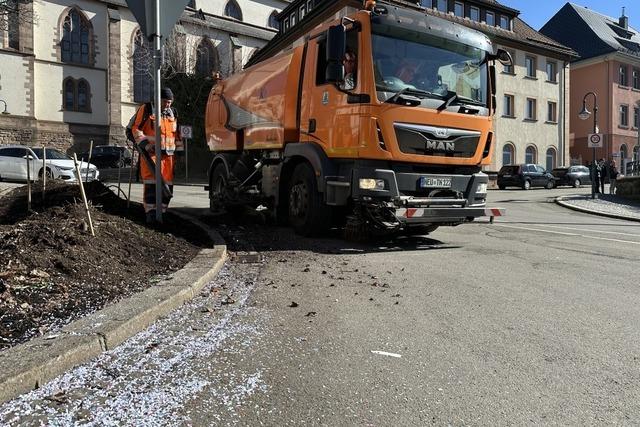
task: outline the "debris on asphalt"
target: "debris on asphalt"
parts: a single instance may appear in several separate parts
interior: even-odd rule
[[[305,316],[306,317],[315,317],[317,314],[317,312],[313,311],[308,312]]]
[[[372,350],[371,353],[380,355],[392,357],[396,358],[400,358],[402,357],[400,354],[383,351]]]
[[[292,301],[290,305],[289,306],[289,307],[294,308],[298,307],[299,306],[298,303],[297,303],[293,301]]]

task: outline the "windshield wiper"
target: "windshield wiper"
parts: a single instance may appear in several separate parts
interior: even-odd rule
[[[471,104],[481,106],[485,106],[482,102],[468,97],[460,96],[455,92],[449,91],[444,98],[443,102],[437,109],[437,111],[442,111],[449,107],[454,101],[460,101],[467,104]]]
[[[407,86],[395,93],[389,98],[385,102],[391,103],[395,103],[400,96],[406,93],[413,95],[421,96],[425,97],[442,99],[441,95],[423,90],[410,87]],[[388,91],[389,88],[382,86],[377,86],[377,90]]]

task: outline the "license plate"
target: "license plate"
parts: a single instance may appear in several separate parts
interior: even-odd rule
[[[451,188],[451,177],[420,177],[420,188]]]

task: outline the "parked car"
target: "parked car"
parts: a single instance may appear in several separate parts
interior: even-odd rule
[[[45,173],[48,179],[59,179],[70,182],[77,181],[73,159],[66,154],[58,150],[50,148],[46,148],[46,162],[43,166],[44,149],[19,145],[7,145],[5,146],[0,146],[0,179],[23,181],[27,181],[27,159],[29,155],[30,178],[34,181],[42,178]],[[82,181],[92,181],[98,179],[99,172],[96,166],[82,161],[79,165]],[[87,166],[89,169],[87,175]]]
[[[533,187],[544,187],[548,189],[554,188],[555,180],[553,175],[545,170],[542,166],[533,164],[518,164],[516,165],[506,165],[502,167],[498,173],[497,185],[501,189],[515,186],[527,190]]]
[[[90,160],[92,164],[94,164],[100,168],[112,168],[123,167],[131,164],[131,153],[125,146],[107,145],[94,146],[91,152],[91,156]],[[80,154],[79,158],[86,160],[89,160],[89,153],[87,151]]]
[[[584,184],[591,184],[590,169],[585,166],[575,165],[577,166],[563,167],[553,169],[552,172],[555,178],[555,182],[556,186],[568,185],[577,188]]]

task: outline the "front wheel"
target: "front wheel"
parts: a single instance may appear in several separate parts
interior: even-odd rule
[[[216,213],[220,213],[222,209],[222,204],[224,193],[228,180],[227,169],[223,163],[218,163],[214,168],[211,174],[209,194],[210,204],[210,211]]]
[[[40,180],[42,180],[45,173],[46,173],[46,178],[49,179],[53,179],[53,173],[51,169],[47,168],[46,167],[46,172],[42,169],[41,168],[38,174],[39,181]]]
[[[554,182],[553,180],[549,180],[546,185],[545,188],[548,189],[553,189],[555,185],[554,186]]]
[[[529,190],[531,187],[531,182],[529,180],[525,180],[522,186],[523,190]]]
[[[318,190],[315,174],[311,166],[306,163],[301,163],[296,166],[291,177],[288,189],[288,215],[289,221],[296,233],[306,236],[314,235],[328,228],[330,216],[330,208],[323,202],[321,193]]]
[[[573,183],[573,187],[576,188],[580,188],[581,184],[581,183],[580,179],[575,179]]]

